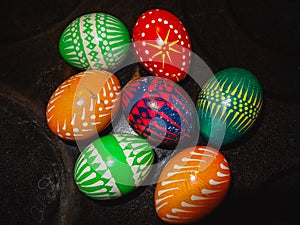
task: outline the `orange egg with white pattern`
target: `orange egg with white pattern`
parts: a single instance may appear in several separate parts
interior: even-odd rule
[[[197,221],[205,217],[218,207],[225,197],[228,192],[230,184],[230,170],[229,165],[225,158],[220,152],[213,148],[204,146],[197,146],[195,147],[188,148],[176,154],[168,163],[161,173],[155,191],[155,206],[157,214],[164,222],[171,224],[183,224]]]
[[[94,136],[98,133],[102,131],[108,126],[115,115],[119,106],[119,98],[121,91],[121,86],[118,78],[113,74],[106,71],[96,70],[88,70],[72,76],[63,82],[53,93],[48,102],[46,110],[46,118],[49,127],[53,133],[63,139],[72,141],[88,139]]]

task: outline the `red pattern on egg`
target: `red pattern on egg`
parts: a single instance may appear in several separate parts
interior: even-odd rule
[[[153,9],[145,12],[138,18],[133,30],[133,45],[138,59],[143,67],[150,73],[157,76],[161,76],[172,80],[178,82],[185,78],[190,66],[191,58],[191,43],[189,35],[183,24],[176,16],[165,10],[157,9]]]
[[[228,191],[230,183],[230,169],[228,163],[222,154],[215,149],[209,147],[199,146],[188,148],[171,158],[167,165],[163,170],[160,176],[156,187],[155,196],[155,207],[158,215],[164,222],[172,224],[181,224],[193,222],[205,217],[210,213],[222,202]]]
[[[96,70],[87,70],[71,77],[66,80],[54,91],[49,100],[46,110],[46,116],[48,125],[52,132],[61,138],[67,140],[83,140],[92,137],[106,128],[115,114],[119,105],[119,99],[121,92],[121,88],[120,83],[117,77],[109,72]]]

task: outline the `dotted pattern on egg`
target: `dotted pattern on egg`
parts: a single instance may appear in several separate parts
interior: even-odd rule
[[[254,124],[261,110],[262,104],[263,103],[261,87],[257,79],[249,72],[242,69],[235,68],[232,70],[226,70],[216,74],[215,77],[209,80],[200,93],[197,106],[199,110],[200,119],[200,123],[204,124],[211,120],[216,119],[221,123],[226,123],[227,130],[232,130],[239,134],[243,134]]]
[[[46,116],[48,124],[52,131],[58,136],[67,140],[79,140],[88,138],[104,129],[112,119],[112,111],[116,105],[121,93],[121,87],[118,78],[108,72],[102,71],[88,70],[71,77],[62,83],[54,92],[49,100],[46,111]],[[104,86],[100,87],[101,81],[101,79]],[[100,85],[93,85],[98,82]]]
[[[217,207],[221,202],[227,193],[230,183],[230,171],[228,163],[222,154],[213,148],[198,146],[183,150],[170,160],[167,165],[163,170],[160,176],[159,181],[156,187],[155,196],[155,206],[158,216],[165,222],[173,224],[182,224],[192,222],[204,217]]]
[[[141,184],[148,175],[154,158],[154,154],[149,144],[141,138],[137,136],[126,134],[116,134],[103,137],[88,146],[81,154],[77,160],[74,170],[74,175],[75,181],[78,187],[85,195],[98,200],[116,198],[128,193],[135,188],[141,185]],[[103,141],[105,138],[111,145],[111,142],[117,143],[118,146],[113,149],[106,149],[112,146],[107,146]],[[121,173],[127,183],[122,183],[118,178]],[[131,190],[127,188],[123,188],[123,185],[127,185],[131,186]],[[121,158],[121,162],[116,160]],[[121,167],[115,165],[119,165],[120,163]]]
[[[130,40],[129,34],[126,28],[120,20],[108,14],[102,13],[92,13],[80,17],[74,20],[64,31],[60,39],[60,51],[64,59],[73,66],[84,69],[102,69],[106,70],[115,68],[120,63],[127,53]]]
[[[193,126],[192,122],[194,118],[192,102],[187,99],[184,94],[179,88],[176,83],[164,78],[151,76],[145,78],[141,78],[133,81],[123,89],[122,96],[122,108],[129,123],[136,132],[146,138],[157,143],[168,144],[173,144],[178,142],[179,140],[184,141],[188,140]]]
[[[149,10],[141,15],[135,25],[133,33],[133,37],[135,52],[143,66],[151,73],[155,75],[170,78],[175,81],[179,81],[182,80],[189,68],[191,61],[191,44],[189,36],[185,28],[180,20],[172,14],[164,10],[157,9],[155,10]],[[160,29],[154,29],[158,27]]]

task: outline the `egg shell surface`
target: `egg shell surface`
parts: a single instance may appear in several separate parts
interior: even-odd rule
[[[46,110],[46,118],[49,127],[53,133],[63,139],[72,141],[79,140],[83,140],[91,137],[104,130],[108,126],[115,115],[119,107],[119,100],[121,92],[121,88],[119,80],[114,74],[105,71],[93,70],[88,70],[72,76],[63,82],[52,94],[48,102]]]
[[[222,154],[218,151],[216,149],[204,146],[195,146],[183,150],[170,159],[166,166],[161,173],[156,186],[154,202],[157,214],[164,222],[171,224],[184,224],[197,221],[205,217],[218,207],[225,197],[228,191],[230,184],[230,169],[228,163]]]
[[[82,69],[91,69],[106,70],[110,71],[118,67],[127,54],[129,48],[130,38],[128,30],[122,22],[117,18],[109,14],[103,13],[90,13],[79,17],[72,21],[65,29],[60,37],[59,46],[59,50],[62,57],[72,66]]]
[[[152,76],[145,77],[139,78],[125,86],[122,92],[122,107],[125,117],[130,125],[136,133],[148,139],[152,144],[170,145],[174,145],[180,142],[186,142],[190,137],[191,133],[198,123],[196,108],[189,96],[177,83],[165,78]]]
[[[154,157],[154,153],[148,142],[144,139],[136,135],[126,134],[111,134],[99,138],[92,143],[85,149],[81,153],[76,162],[74,169],[74,176],[75,182],[82,193],[91,198],[98,200],[105,200],[118,198],[127,194],[133,191],[142,184],[150,172]]]
[[[197,106],[200,126],[200,133],[206,140],[210,140],[213,143],[229,144],[241,138],[255,123],[261,111],[263,103],[263,98],[262,89],[259,81],[254,74],[247,70],[242,68],[227,68],[216,73],[215,76],[209,79],[199,94]]]
[[[178,82],[185,78],[190,66],[191,60],[191,43],[189,35],[186,29],[178,17],[165,10],[159,9],[152,9],[143,13],[138,19],[133,29],[133,33],[132,37],[134,49],[137,57],[141,64],[147,71],[153,75],[164,77],[172,80]]]

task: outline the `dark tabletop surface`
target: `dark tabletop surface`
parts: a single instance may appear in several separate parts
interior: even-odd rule
[[[201,57],[213,72],[229,67],[242,67],[253,72],[261,82],[264,95],[264,104],[261,116],[249,133],[235,144],[220,149],[230,164],[232,180],[229,192],[222,204],[199,224],[249,224],[290,225],[299,224],[300,178],[299,102],[300,50],[300,1],[292,0],[250,0],[240,1],[236,0],[162,1],[138,1],[60,0],[44,1],[30,0],[26,1],[10,0],[0,2],[1,17],[0,54],[1,71],[0,79],[0,224],[44,224],[83,225],[96,224],[165,224],[156,216],[153,200],[155,184],[141,187],[122,199],[102,202],[91,200],[80,193],[73,181],[73,165],[80,152],[77,145],[61,141],[48,129],[45,117],[45,109],[49,98],[58,85],[78,71],[66,63],[59,54],[58,41],[63,30],[72,20],[84,14],[95,12],[104,12],[118,17],[126,26],[130,33],[139,15],[148,9],[159,8],[168,10],[180,18],[190,34],[194,53]],[[188,77],[179,84],[189,93],[193,101],[196,101],[200,88]],[[135,65],[116,73],[124,87],[133,73]],[[163,160],[172,151],[155,148],[158,160]],[[109,126],[101,135],[111,132]],[[201,137],[198,144],[203,144]]]

